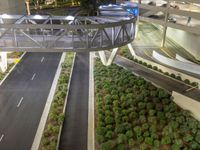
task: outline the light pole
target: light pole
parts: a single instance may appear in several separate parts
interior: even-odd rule
[[[161,47],[164,47],[165,45],[166,38],[167,28],[167,24],[169,15],[168,11],[170,7],[170,2],[171,1],[167,0],[167,5],[165,15],[164,25],[163,30],[163,36],[161,44]]]

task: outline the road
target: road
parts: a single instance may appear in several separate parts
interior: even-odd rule
[[[77,53],[75,60],[75,62],[72,75],[67,103],[64,123],[61,135],[60,144],[59,149],[62,150],[87,150],[87,139],[88,117],[88,105],[89,83],[89,53]]]
[[[135,72],[133,73],[143,77],[147,80],[148,80],[161,87],[165,89],[170,92],[175,91],[182,94],[194,99],[198,101],[200,101],[200,91],[199,89],[195,89],[191,90],[188,92],[186,92],[186,90],[191,88],[191,87],[183,83],[177,81],[173,79],[159,73],[146,68],[134,62],[124,58],[120,56],[117,56],[114,61],[117,65],[121,66],[132,72]]]
[[[178,54],[183,57],[197,64],[200,64],[200,62],[195,59],[194,56],[193,56],[182,47],[178,44],[173,41],[169,38],[166,38],[165,48],[160,48],[160,46],[162,39],[162,34],[160,30],[150,23],[147,23],[141,22],[139,26],[140,29],[139,30],[138,37],[133,41],[132,45],[137,55],[149,60],[161,64],[161,63],[152,57],[152,54],[153,50],[154,50],[163,55],[169,58],[174,59],[175,59],[176,54]],[[163,65],[167,67],[189,75],[198,78],[200,78],[200,76],[197,74],[192,73],[178,69],[171,67],[168,66],[164,64],[161,65]]]
[[[0,150],[27,150],[31,149],[32,143],[34,139],[44,107],[54,78],[61,55],[62,54],[56,53],[26,53],[24,57],[7,78],[0,87]]]

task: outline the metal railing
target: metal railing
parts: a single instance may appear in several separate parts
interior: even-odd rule
[[[0,15],[0,49],[3,51],[30,51],[34,52],[41,51],[50,52],[73,51],[79,52],[90,51],[95,51],[112,49],[118,47],[125,45],[133,41],[135,32],[135,24],[136,18],[132,17],[83,17],[61,16],[42,16],[38,15],[32,16],[10,15],[2,14],[4,15]]]

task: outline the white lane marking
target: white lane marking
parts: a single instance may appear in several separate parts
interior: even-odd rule
[[[42,57],[41,62],[42,63],[44,61],[45,57]]]
[[[20,106],[23,100],[23,98],[22,96],[17,106],[17,107],[21,107]]]
[[[34,73],[31,79],[31,80],[35,80],[34,79],[36,75],[36,73]]]
[[[0,138],[0,142],[1,142],[4,136],[4,134],[2,134]]]

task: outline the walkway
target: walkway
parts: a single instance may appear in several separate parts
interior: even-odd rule
[[[89,83],[89,53],[77,53],[75,60],[75,62],[72,75],[67,103],[65,115],[65,119],[61,135],[59,150],[87,150],[87,138],[88,116],[88,105]]]

